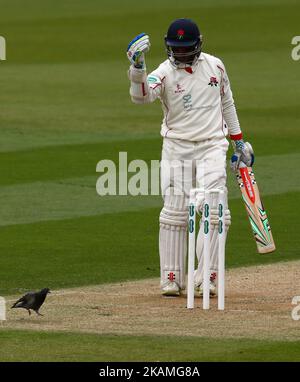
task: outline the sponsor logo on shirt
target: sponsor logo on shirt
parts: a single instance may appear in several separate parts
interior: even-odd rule
[[[177,94],[185,92],[185,88],[184,90],[180,84],[177,84],[176,87],[175,94]]]
[[[147,79],[149,84],[152,84],[160,82],[160,79],[158,77],[149,75]]]
[[[184,95],[182,99],[183,99],[183,104],[184,110],[188,111],[192,109],[193,105],[192,107],[192,98],[191,94],[186,94],[188,95]]]

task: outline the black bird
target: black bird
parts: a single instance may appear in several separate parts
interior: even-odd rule
[[[42,305],[43,304],[48,293],[51,293],[49,289],[45,288],[38,292],[30,292],[26,294],[17,301],[15,302],[11,308],[23,308],[28,310],[29,315],[31,315],[31,313],[30,309],[35,311],[38,315],[42,316],[43,315],[39,313],[39,310]]]

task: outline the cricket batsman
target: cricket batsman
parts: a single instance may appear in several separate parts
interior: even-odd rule
[[[235,172],[241,160],[248,166],[253,166],[254,156],[250,146],[244,143],[229,81],[224,64],[220,59],[202,51],[203,38],[196,23],[189,19],[182,18],[176,20],[169,26],[165,39],[167,58],[157,69],[147,75],[145,55],[150,49],[149,36],[144,33],[139,34],[128,45],[127,56],[131,64],[128,73],[130,81],[130,95],[133,102],[137,104],[151,103],[157,99],[161,102],[164,115],[161,127],[163,142],[161,168],[161,188],[164,204],[159,217],[160,226],[159,243],[161,278],[161,293],[166,296],[178,296],[185,287],[185,263],[187,248],[187,235],[189,192],[191,188],[197,187],[207,189],[223,189],[226,194],[226,204],[225,223],[227,232],[231,221],[230,212],[228,208],[226,181],[226,155],[229,144],[227,136],[233,141],[235,152],[231,159],[231,168]],[[211,259],[210,296],[217,294],[217,227],[215,224],[211,236]],[[203,230],[200,226],[196,244],[198,264],[194,279],[196,293],[202,296],[203,262]],[[217,221],[217,201],[213,200],[211,212],[211,222]],[[197,206],[198,213],[202,212],[203,200],[198,197]]]

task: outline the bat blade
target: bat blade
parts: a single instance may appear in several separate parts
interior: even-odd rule
[[[276,249],[267,215],[265,208],[264,208],[256,182],[254,173],[251,167],[245,167],[240,167],[236,173],[237,180],[240,188],[245,206],[256,243],[258,252],[262,254],[273,252]]]

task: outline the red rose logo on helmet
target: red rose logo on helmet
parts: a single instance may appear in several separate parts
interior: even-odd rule
[[[179,40],[183,39],[185,32],[183,29],[179,29],[177,32],[177,37]]]

